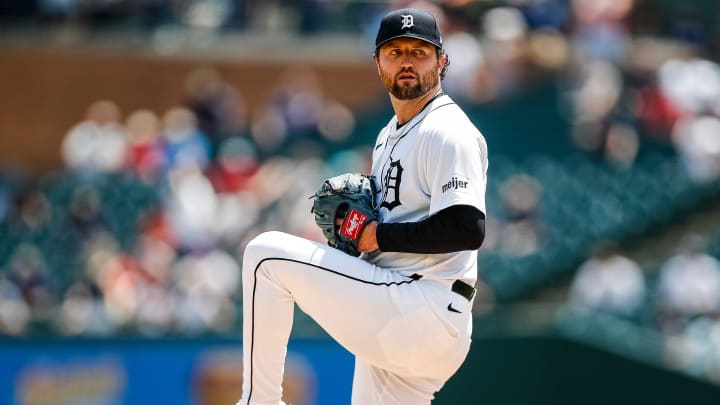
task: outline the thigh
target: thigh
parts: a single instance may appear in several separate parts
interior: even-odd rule
[[[342,345],[355,355],[384,368],[403,367],[389,355],[397,348],[388,346],[388,333],[396,333],[395,341],[408,343],[422,339],[421,325],[413,325],[409,328],[387,328],[407,315],[427,306],[422,292],[418,287],[418,280],[375,266],[325,245],[279,232],[267,232],[254,239],[246,248],[243,264],[245,292],[252,295],[254,289],[248,283],[256,283],[257,277],[266,277],[274,286],[288,292],[297,305]],[[246,305],[249,297],[243,297]]]

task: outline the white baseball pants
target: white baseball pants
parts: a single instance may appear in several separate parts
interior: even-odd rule
[[[310,316],[341,345],[354,354],[356,358],[351,405],[428,405],[445,382],[456,372],[468,353],[472,326],[471,302],[450,290],[453,280],[429,280],[406,277],[396,272],[378,267],[325,245],[280,232],[266,232],[253,239],[245,249],[243,265],[243,385],[241,405],[283,405],[281,384],[288,341],[292,325],[294,304]]]

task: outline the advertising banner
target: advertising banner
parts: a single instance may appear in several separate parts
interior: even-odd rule
[[[185,405],[231,405],[239,400],[242,386],[242,347],[240,341],[193,339],[170,340],[164,339],[144,340],[0,340],[0,405],[125,405],[162,404]],[[350,402],[353,364],[352,356],[331,340],[304,340],[291,342],[288,349],[284,387],[284,400],[295,405],[333,405]]]

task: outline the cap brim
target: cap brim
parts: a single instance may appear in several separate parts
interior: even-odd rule
[[[429,43],[439,48],[442,48],[442,44],[431,41],[426,38],[419,35],[414,34],[410,33],[406,33],[398,35],[389,38],[376,45],[376,50],[385,44],[395,39],[402,38],[409,38],[421,40],[425,42]]]

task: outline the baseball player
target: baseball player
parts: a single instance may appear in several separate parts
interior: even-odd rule
[[[292,325],[294,303],[356,357],[351,400],[352,405],[429,405],[435,394],[462,364],[470,347],[472,303],[477,272],[477,251],[484,238],[486,173],[488,168],[487,149],[483,136],[451,98],[443,94],[440,83],[448,64],[437,22],[432,14],[415,9],[400,9],[384,15],[376,38],[374,58],[378,73],[389,94],[395,115],[379,133],[372,157],[373,209],[351,208],[337,217],[337,227],[325,233],[330,239],[341,234],[350,239],[359,258],[333,247],[279,232],[266,232],[253,239],[245,249],[243,265],[243,329],[244,367],[242,405],[283,405],[281,384],[287,344]],[[325,182],[324,189],[349,187],[336,178]],[[322,204],[315,201],[316,222]]]

